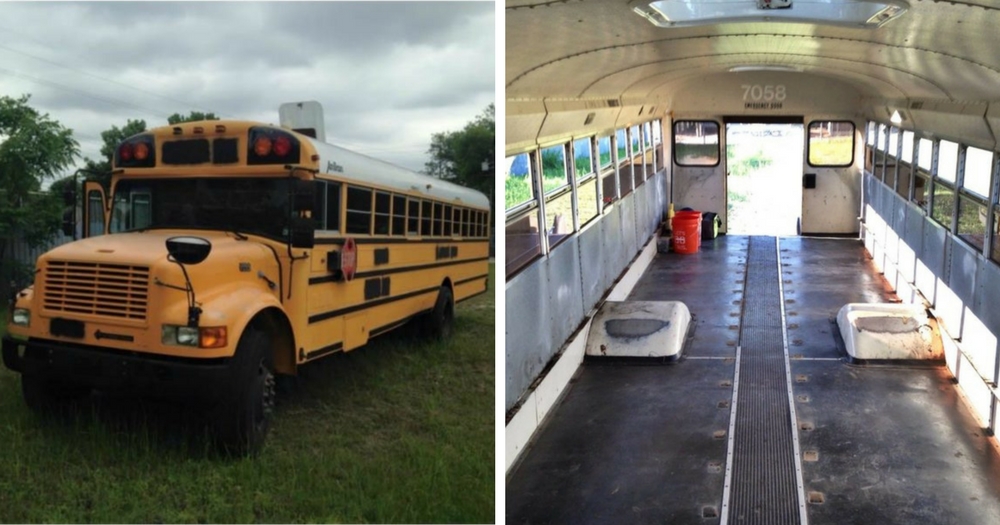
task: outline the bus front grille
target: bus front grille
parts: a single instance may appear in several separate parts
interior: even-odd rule
[[[145,320],[148,301],[149,268],[144,266],[60,261],[49,261],[45,268],[43,290],[44,308],[50,311],[93,315],[133,320]]]

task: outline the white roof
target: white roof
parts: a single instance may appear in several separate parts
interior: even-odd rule
[[[375,184],[407,192],[417,192],[446,201],[450,201],[454,204],[488,209],[489,201],[485,195],[469,188],[415,172],[393,164],[366,156],[340,147],[318,141],[309,137],[302,137],[312,143],[320,156],[319,165],[320,172],[335,175],[366,184]]]

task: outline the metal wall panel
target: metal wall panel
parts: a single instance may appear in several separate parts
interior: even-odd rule
[[[905,234],[906,224],[907,204],[898,195],[894,194],[893,201],[893,211],[892,228],[897,237],[897,243],[901,242]],[[894,252],[894,260],[898,263],[900,260],[900,251],[898,245]]]
[[[955,237],[949,236],[951,253],[949,279],[949,286],[964,305],[972,306],[974,299],[974,294],[976,290],[976,279],[979,269],[980,259],[973,249]]]
[[[574,235],[554,249],[549,255],[547,269],[550,320],[548,328],[544,333],[548,335],[553,354],[559,349],[581,322],[584,316],[582,300],[581,279],[579,261],[579,245],[578,236]]]
[[[1000,336],[1000,310],[997,306],[997,299],[1000,295],[1000,267],[992,263],[983,264],[977,280],[977,292],[972,308],[974,312],[993,333]]]
[[[904,206],[906,224],[904,234],[904,240],[917,254],[921,253],[921,248],[923,239],[924,217],[922,210],[911,203],[909,203]]]
[[[592,226],[579,234],[579,255],[582,283],[583,310],[588,313],[594,306],[610,285],[605,283],[604,270],[605,251],[609,248],[604,245],[603,224],[609,221],[603,221]]]
[[[627,196],[620,201],[622,224],[622,235],[624,243],[623,249],[627,255],[625,259],[626,264],[633,258],[637,250],[637,243],[635,221],[635,192]]]
[[[881,195],[884,202],[884,209],[888,212],[895,209],[895,202],[899,199],[899,195],[891,188],[887,186],[883,185],[881,192]]]
[[[916,279],[916,264],[917,256],[921,253],[923,236],[923,215],[921,209],[907,202],[902,208],[904,217],[904,227],[900,252],[900,270],[905,280],[910,283],[914,283]]]
[[[935,276],[943,280],[947,283],[945,263],[946,257],[946,230],[926,216],[923,230],[924,234],[921,253],[919,257]]]
[[[649,203],[649,209],[650,213],[648,217],[645,231],[641,238],[646,239],[655,234],[659,225],[666,215],[666,203],[662,180],[664,176],[661,174],[650,180],[647,192]]]
[[[872,182],[870,190],[871,190],[867,203],[873,207],[876,211],[880,211],[881,195],[881,190],[885,186],[873,177],[871,177]]]
[[[621,206],[615,206],[601,221],[601,230],[603,250],[602,271],[603,271],[602,286],[606,290],[611,287],[623,267],[624,251],[624,243],[621,228]]]
[[[887,259],[887,263],[891,263],[894,266],[898,261],[898,244],[899,234],[896,228],[897,204],[902,205],[898,202],[898,198],[894,192],[886,191],[882,191],[882,197],[883,203],[882,205],[884,213],[882,215],[886,222],[884,241]]]
[[[640,241],[644,241],[654,234],[660,222],[665,216],[665,207],[661,207],[658,198],[659,193],[658,188],[657,178],[654,178],[647,182],[646,189],[647,213],[645,220],[640,229]]]
[[[642,234],[648,213],[648,200],[647,196],[648,184],[644,184],[635,190],[633,202],[635,217],[633,226],[636,233],[636,248],[640,246],[641,240],[644,236]]]
[[[887,217],[883,207],[884,201],[882,196],[885,186],[876,181],[873,187],[872,198],[869,203],[873,210],[878,216],[877,220],[870,221],[875,224],[873,231],[876,237],[876,242],[881,243],[884,247],[885,239],[885,221]]]
[[[505,336],[505,411],[511,408],[539,374],[554,352],[547,334],[549,330],[547,325],[550,318],[548,299],[547,280],[542,277],[546,272],[548,262],[547,258],[542,258],[526,268],[509,282],[505,292],[507,305],[517,305],[516,309],[507,307],[505,314],[506,331]]]
[[[862,212],[864,213],[865,204],[871,204],[875,186],[876,186],[876,179],[871,175],[866,173],[863,178]]]

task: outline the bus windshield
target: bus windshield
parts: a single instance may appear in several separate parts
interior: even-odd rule
[[[110,227],[112,233],[154,228],[180,228],[207,229],[253,233],[281,239],[286,235],[287,220],[282,219],[289,216],[288,197],[288,180],[283,178],[186,178],[182,179],[162,179],[122,180],[116,185]]]

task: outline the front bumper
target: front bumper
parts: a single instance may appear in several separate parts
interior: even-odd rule
[[[86,345],[78,345],[38,339],[19,340],[6,336],[2,338],[2,356],[4,365],[15,372],[56,379],[63,383],[101,389],[117,389],[138,390],[156,395],[202,397],[215,394],[230,384],[232,373],[229,358],[202,360],[159,356],[114,350]]]

